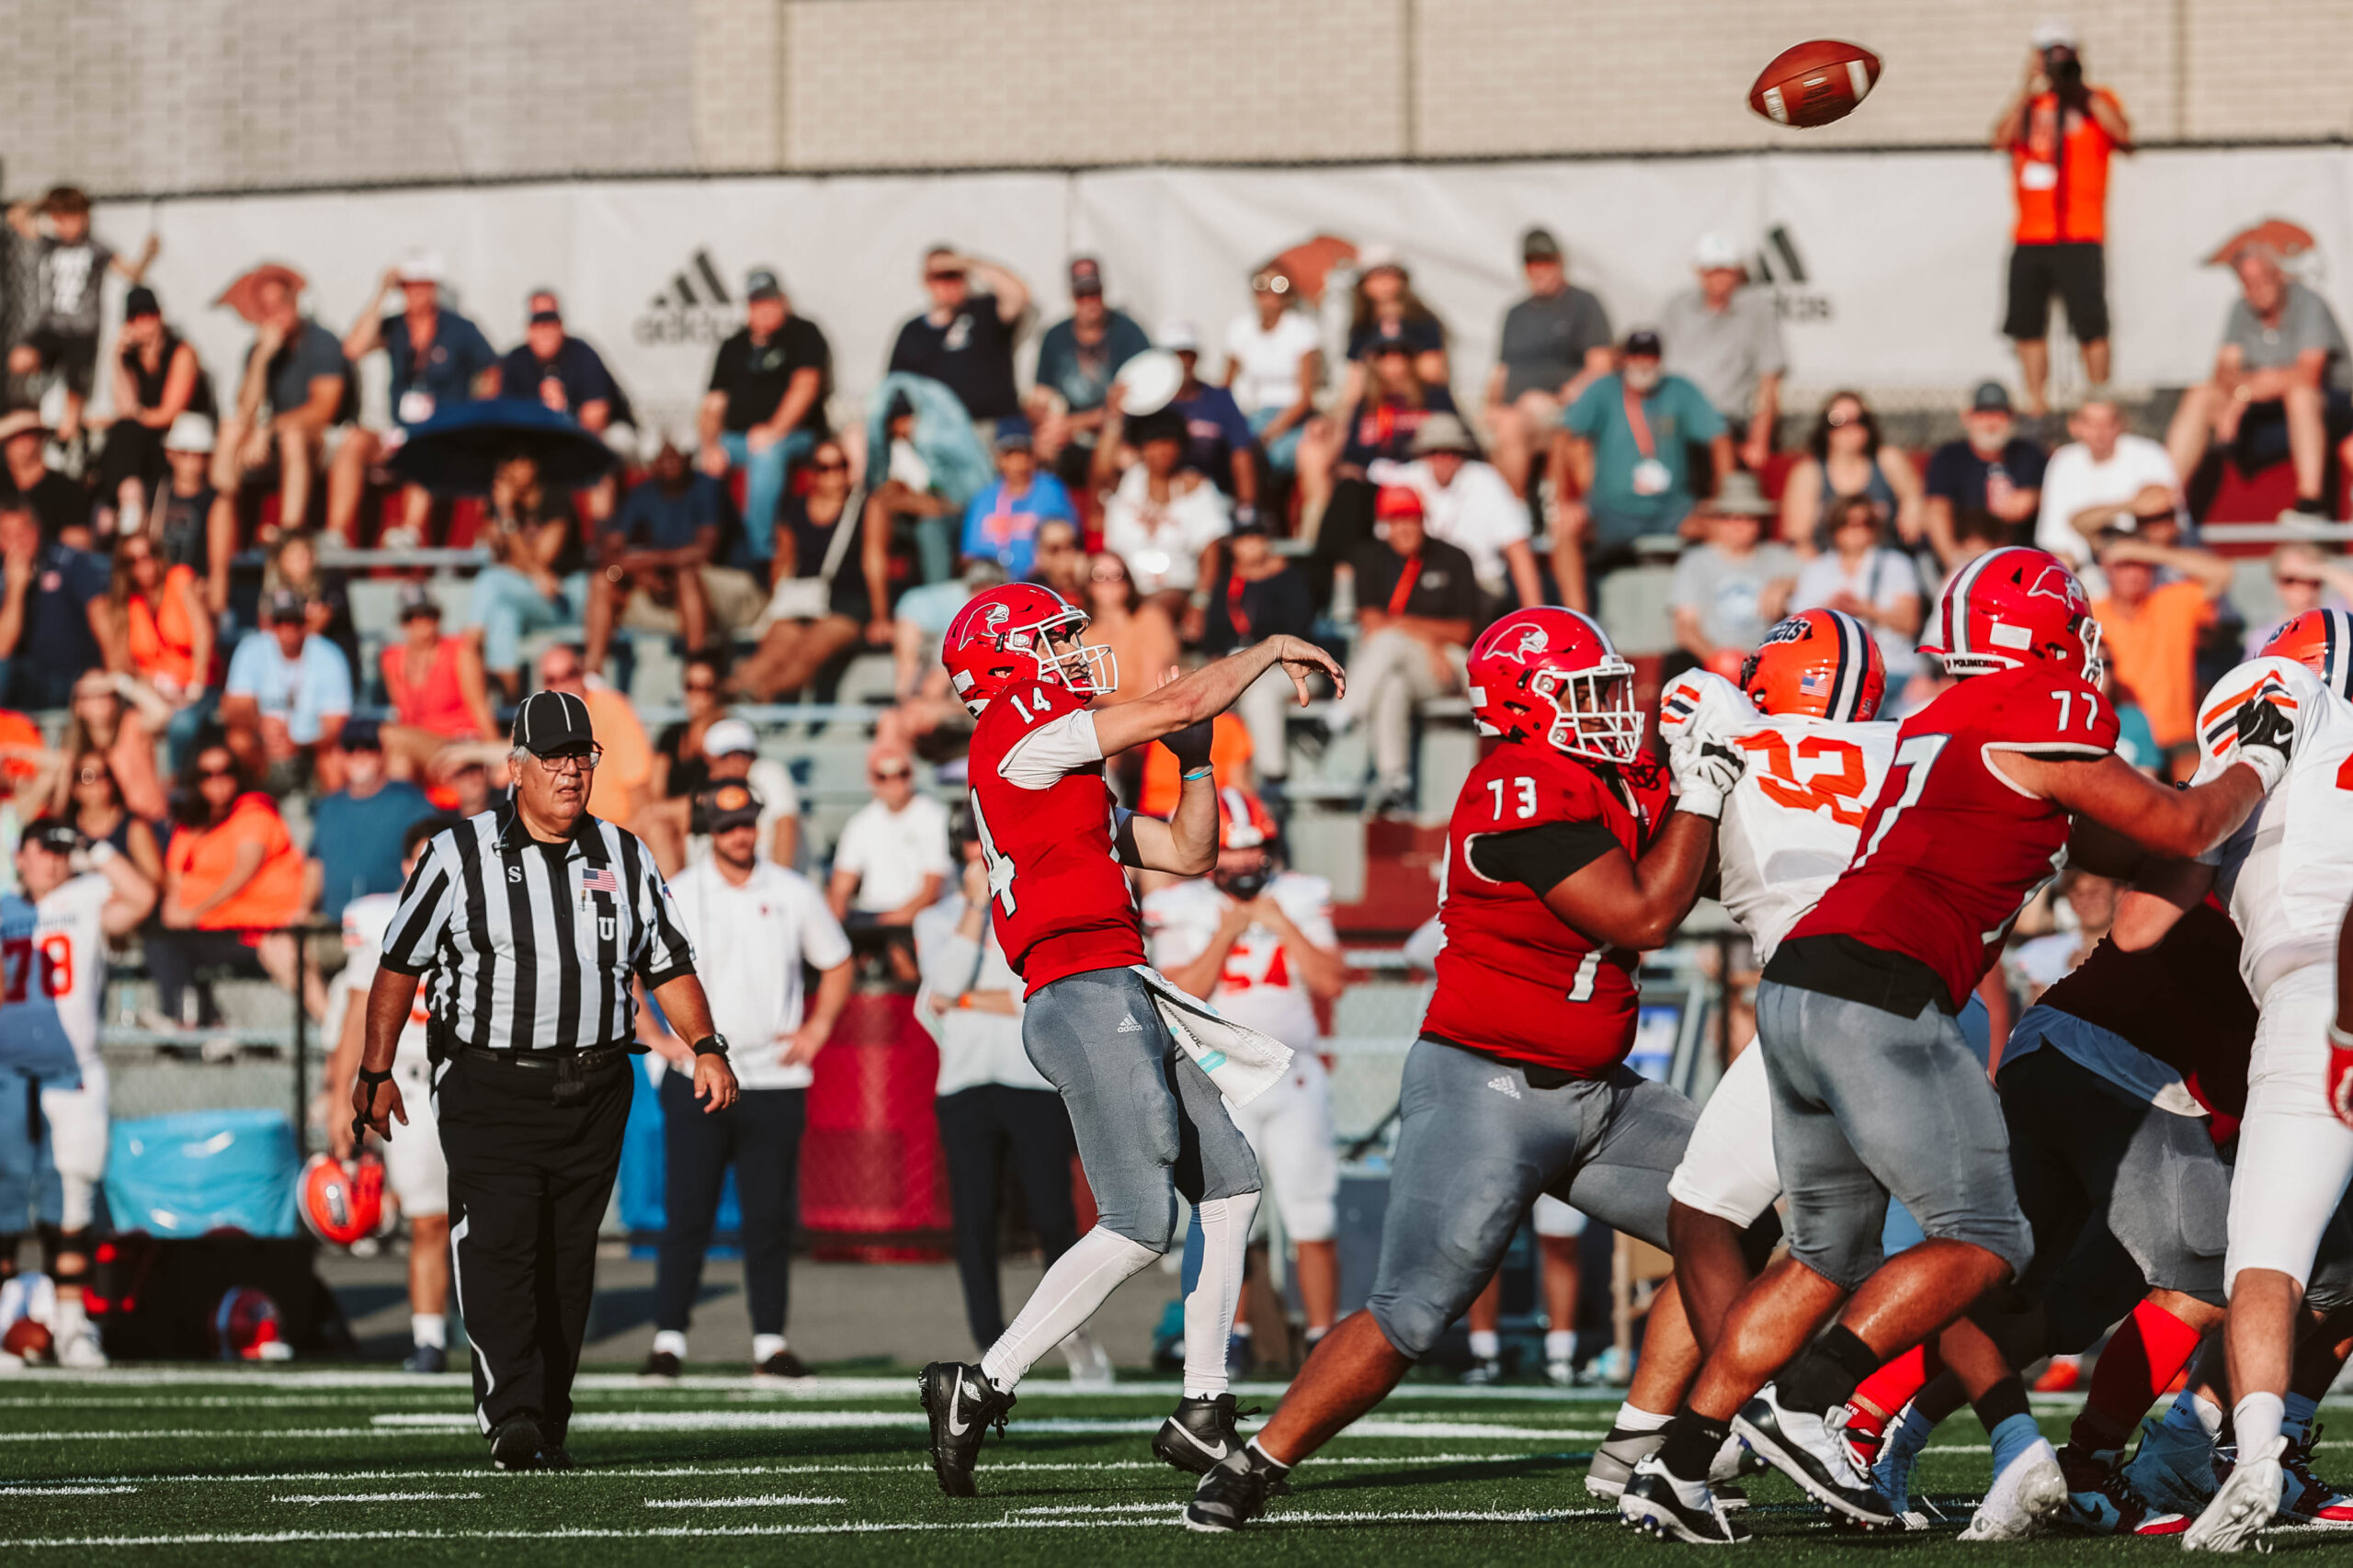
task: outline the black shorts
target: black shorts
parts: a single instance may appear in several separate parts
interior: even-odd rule
[[[2050,301],[2054,292],[2063,300],[2071,333],[2080,344],[2104,340],[2110,335],[2105,290],[2104,248],[2099,243],[2075,242],[2050,244],[2017,244],[2009,260],[2007,308],[2003,332],[2013,340],[2040,340],[2047,335]]]
[[[40,354],[43,370],[62,372],[68,392],[86,399],[93,392],[97,354],[97,338],[62,331],[46,324],[28,334],[21,343]]]

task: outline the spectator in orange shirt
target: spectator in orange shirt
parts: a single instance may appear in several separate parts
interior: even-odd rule
[[[2063,22],[2045,22],[2035,30],[2024,84],[1996,123],[1992,144],[2010,154],[2016,210],[2005,333],[2016,342],[2029,415],[2039,418],[2048,411],[2048,314],[2052,293],[2063,298],[2070,331],[2081,346],[2087,381],[2099,386],[2109,380],[2109,332],[2104,271],[2105,203],[2109,155],[2133,150],[2131,127],[2118,97],[2109,88],[2086,84],[2077,35]]]
[[[409,584],[401,590],[397,613],[404,640],[381,650],[381,667],[384,687],[394,711],[394,722],[381,728],[380,734],[391,778],[415,778],[451,742],[487,740],[498,733],[482,657],[470,637],[443,634],[441,606],[424,584]]]
[[[2175,762],[2195,751],[2196,654],[2200,631],[2216,618],[2216,607],[2232,585],[2233,571],[2228,562],[2208,551],[2170,546],[2131,535],[2116,535],[2101,547],[2098,559],[2109,589],[2091,608],[2102,630],[2102,647],[2119,682],[2128,688],[2146,714],[2156,745]],[[2180,574],[2172,581],[2158,582],[2161,567]]]
[[[544,652],[538,665],[541,688],[567,692],[582,699],[588,709],[602,759],[597,764],[588,805],[590,813],[631,832],[640,806],[650,801],[654,768],[654,747],[628,697],[586,672],[582,647],[562,643]]]
[[[131,672],[176,707],[196,699],[211,682],[215,648],[213,618],[203,598],[203,585],[192,565],[165,566],[153,540],[145,534],[131,534],[115,549],[111,589],[119,625],[124,629]]]
[[[297,938],[280,928],[300,918],[304,907],[304,862],[270,796],[245,789],[238,763],[226,745],[216,742],[200,748],[182,783],[179,824],[165,852],[161,926],[146,942],[149,966],[156,985],[161,1017],[149,1022],[164,1028],[204,1024],[211,1001],[195,984],[198,967],[220,967],[270,978],[290,993],[296,988]],[[305,1002],[313,1019],[324,1016],[323,983],[313,974]]]

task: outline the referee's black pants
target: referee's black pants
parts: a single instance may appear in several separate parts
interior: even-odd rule
[[[461,1051],[444,1069],[436,1093],[436,1110],[449,1170],[453,1276],[460,1312],[472,1349],[472,1375],[479,1423],[484,1435],[518,1413],[534,1416],[547,1443],[564,1442],[572,1409],[571,1391],[593,1295],[597,1236],[617,1174],[631,1095],[634,1058],[618,1050],[577,1075],[549,1062],[494,1062]]]
[[[665,1227],[657,1259],[654,1321],[657,1331],[687,1331],[731,1161],[736,1173],[746,1292],[754,1334],[783,1335],[787,1317],[790,1247],[797,1219],[798,1152],[805,1120],[804,1089],[747,1090],[726,1111],[706,1112],[687,1074],[665,1071],[659,1090],[665,1149]]]
[[[970,1329],[976,1344],[985,1349],[1002,1336],[1006,1328],[999,1277],[999,1234],[1003,1165],[1010,1155],[1032,1230],[1049,1266],[1077,1240],[1070,1167],[1075,1146],[1067,1111],[1058,1092],[983,1084],[941,1097],[935,1101],[949,1182],[958,1266]]]

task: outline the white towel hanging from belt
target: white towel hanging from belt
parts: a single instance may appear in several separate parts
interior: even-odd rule
[[[1183,991],[1149,964],[1131,966],[1154,993],[1158,1012],[1176,1042],[1233,1105],[1245,1106],[1289,1072],[1292,1050],[1267,1034],[1224,1017],[1211,1005]]]

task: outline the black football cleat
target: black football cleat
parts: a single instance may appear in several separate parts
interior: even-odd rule
[[[1731,1519],[1706,1481],[1684,1482],[1668,1472],[1655,1454],[1640,1460],[1617,1500],[1621,1523],[1664,1540],[1699,1545],[1731,1545],[1749,1539],[1749,1531]]]
[[[651,1353],[638,1373],[642,1379],[655,1380],[675,1380],[682,1374],[682,1364],[678,1356],[667,1351],[658,1350]]]
[[[501,1422],[490,1435],[490,1449],[494,1467],[500,1471],[516,1471],[535,1470],[542,1467],[542,1439],[540,1427],[534,1416],[527,1413],[513,1415]]]
[[[802,1379],[812,1375],[811,1369],[788,1348],[778,1352],[755,1366],[754,1373],[755,1379]]]
[[[1827,1417],[1781,1406],[1775,1385],[1768,1384],[1735,1417],[1732,1428],[1749,1449],[1835,1513],[1871,1529],[1896,1525],[1896,1514],[1843,1437],[1844,1407],[1833,1410]]]
[[[1268,1496],[1283,1490],[1289,1467],[1279,1466],[1245,1444],[1211,1468],[1202,1476],[1183,1517],[1188,1529],[1210,1533],[1233,1532],[1263,1513]]]
[[[930,1455],[942,1493],[954,1498],[977,1496],[972,1472],[983,1437],[992,1426],[1002,1432],[1006,1417],[1017,1401],[1014,1393],[997,1392],[975,1364],[936,1362],[926,1365],[918,1378],[920,1401],[929,1419]]]
[[[1238,1412],[1235,1396],[1231,1392],[1205,1398],[1184,1397],[1153,1438],[1152,1449],[1154,1455],[1176,1469],[1198,1476],[1204,1475],[1245,1446],[1235,1425],[1240,1415],[1256,1415],[1258,1411]]]

